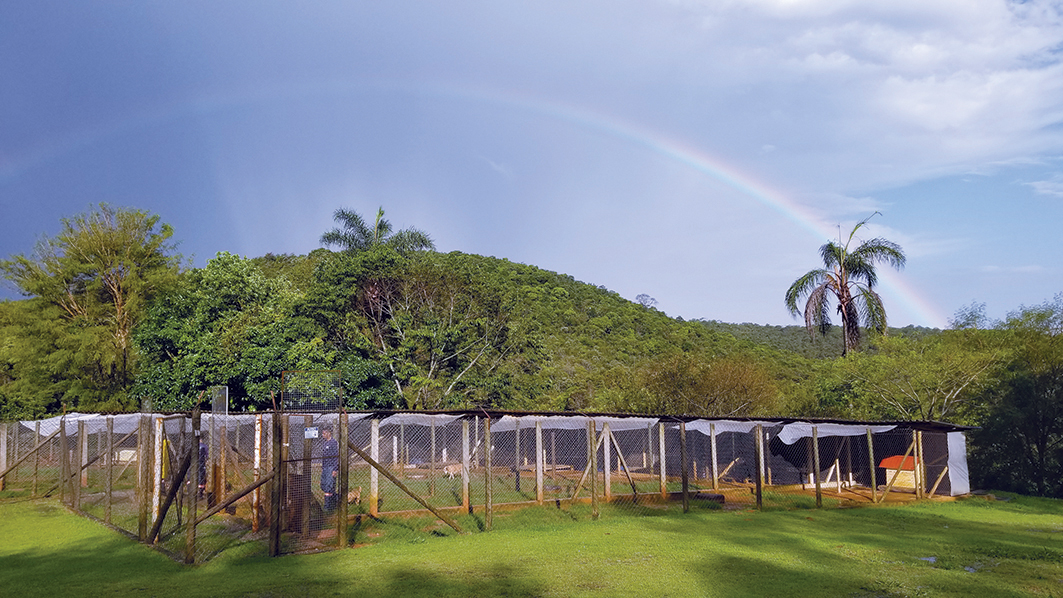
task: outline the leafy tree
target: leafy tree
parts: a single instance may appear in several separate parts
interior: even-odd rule
[[[971,433],[971,469],[975,482],[984,487],[1059,498],[1063,498],[1063,294],[1058,294],[1053,301],[1031,308],[1024,308],[1013,314],[998,328],[1006,334],[1006,342],[1014,351],[1012,358],[998,385],[988,393],[988,407],[978,429]]]
[[[1006,354],[1002,348],[979,342],[977,331],[948,331],[940,335],[921,340],[886,337],[876,338],[873,350],[850,356],[837,365],[851,383],[856,402],[865,401],[862,417],[913,420],[962,421],[978,403],[982,392],[993,380],[994,373],[1004,362]]]
[[[151,397],[158,407],[174,409],[189,408],[200,391],[215,385],[227,385],[235,409],[261,409],[271,406],[270,392],[279,391],[281,371],[336,369],[342,357],[324,343],[322,331],[311,320],[296,313],[300,298],[284,278],[267,278],[252,260],[222,251],[203,268],[189,271],[175,290],[156,301],[143,325],[137,329],[136,340],[143,353],[143,368],[135,389],[138,396]]]
[[[382,207],[378,209],[375,221],[372,227],[356,212],[341,208],[334,213],[334,219],[342,226],[324,233],[321,238],[321,244],[329,246],[338,246],[347,252],[360,252],[379,245],[391,248],[401,253],[434,249],[434,244],[427,234],[415,228],[404,229],[394,233],[391,223],[384,218],[384,211]]]
[[[137,356],[132,341],[132,334],[151,299],[175,280],[179,258],[168,241],[172,235],[172,228],[159,222],[159,217],[145,212],[101,204],[93,210],[62,221],[62,230],[56,237],[41,239],[32,256],[18,255],[0,262],[0,272],[15,284],[23,294],[40,299],[28,306],[39,308],[39,318],[56,320],[49,335],[59,356],[65,359],[63,373],[58,376],[70,382],[52,388],[63,395],[55,400],[85,409],[93,406],[130,407],[127,394],[136,371]],[[40,353],[37,358],[52,361],[57,357]],[[40,341],[23,338],[34,346],[41,347]]]
[[[825,335],[831,327],[830,313],[831,297],[836,301],[844,336],[843,355],[856,350],[861,337],[860,325],[885,333],[887,323],[886,314],[880,297],[873,289],[877,281],[875,262],[884,262],[898,269],[902,268],[906,260],[904,253],[897,244],[879,237],[860,243],[857,247],[850,249],[857,231],[867,223],[870,217],[855,225],[844,245],[830,240],[819,249],[825,268],[811,270],[793,283],[786,293],[785,303],[795,318],[803,314],[798,302],[805,298],[804,317],[807,330],[811,337],[817,327]]]

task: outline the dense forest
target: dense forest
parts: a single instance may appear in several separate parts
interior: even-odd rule
[[[412,229],[393,233],[381,210],[373,224],[348,211],[336,212],[341,228],[323,234],[324,247],[305,255],[270,255],[248,258],[221,252],[202,269],[185,266],[170,241],[174,232],[150,213],[102,206],[64,221],[59,236],[41,241],[32,253],[0,261],[0,272],[27,297],[0,303],[0,419],[30,419],[66,411],[130,411],[149,400],[155,409],[189,410],[209,386],[228,385],[233,410],[270,410],[284,370],[340,370],[346,405],[351,408],[447,409],[483,406],[497,409],[658,413],[716,416],[789,416],[887,420],[942,420],[979,427],[970,433],[972,472],[983,486],[1063,497],[1063,293],[1039,306],[1020,306],[1002,322],[989,322],[978,304],[961,309],[947,331],[913,327],[864,331],[858,349],[844,353],[840,327],[766,326],[672,319],[648,302],[634,303],[609,290],[533,266],[477,255],[435,252],[426,234]]]

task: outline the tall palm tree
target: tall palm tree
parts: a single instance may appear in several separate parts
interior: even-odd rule
[[[320,240],[323,245],[336,245],[347,251],[354,252],[363,251],[378,245],[388,246],[402,253],[428,249],[434,249],[434,243],[427,234],[415,228],[404,229],[392,234],[393,227],[390,222],[383,218],[385,212],[382,207],[377,211],[376,220],[371,228],[357,212],[341,208],[334,211],[334,219],[342,228],[335,228],[323,234]]]
[[[831,327],[830,315],[831,297],[837,302],[837,310],[841,318],[844,340],[843,355],[856,349],[860,340],[860,325],[886,332],[886,314],[880,296],[872,290],[877,282],[875,262],[883,262],[899,270],[904,266],[906,258],[900,246],[888,240],[877,238],[862,242],[855,249],[849,250],[858,230],[865,225],[876,213],[855,225],[844,245],[830,241],[820,247],[824,268],[812,270],[795,281],[786,293],[786,305],[795,318],[802,314],[797,302],[807,297],[804,310],[805,324],[811,336],[817,328],[825,335]]]

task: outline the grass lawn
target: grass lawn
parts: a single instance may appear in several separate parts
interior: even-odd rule
[[[205,565],[184,567],[95,523],[71,514],[54,501],[0,503],[0,595],[20,598],[74,596],[370,596],[381,597],[418,596],[574,596],[867,597],[950,596],[961,597],[1063,596],[1063,502],[1014,496],[1006,502],[977,498],[956,502],[823,510],[662,512],[655,516],[632,517],[604,516],[600,521],[542,521],[526,515],[496,516],[495,532],[387,543],[329,553],[271,559],[259,553],[260,543],[232,549]]]

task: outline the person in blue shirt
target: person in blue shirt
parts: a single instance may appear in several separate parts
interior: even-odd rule
[[[339,466],[339,447],[337,441],[333,439],[331,429],[326,427],[322,431],[323,440],[321,447],[322,465],[320,487],[324,494],[324,512],[331,512],[335,510],[338,504],[336,493]]]

